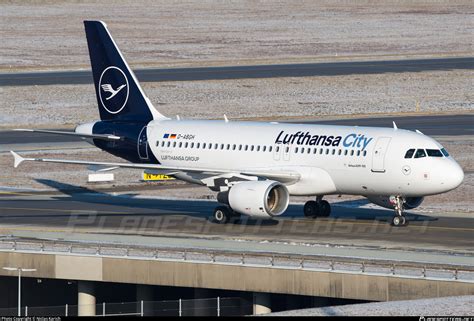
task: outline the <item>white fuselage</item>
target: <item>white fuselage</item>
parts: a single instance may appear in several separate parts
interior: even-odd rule
[[[254,122],[230,122],[214,120],[156,120],[149,123],[147,130],[148,142],[152,152],[162,165],[192,168],[204,168],[245,170],[289,170],[299,173],[301,178],[298,182],[286,185],[291,195],[318,195],[337,194],[422,196],[442,193],[455,188],[462,182],[464,174],[461,168],[451,156],[434,157],[404,158],[408,149],[442,149],[441,145],[433,139],[420,133],[394,128],[386,128]]]

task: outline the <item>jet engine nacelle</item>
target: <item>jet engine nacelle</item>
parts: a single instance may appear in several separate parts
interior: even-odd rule
[[[289,193],[286,187],[282,184],[275,181],[268,180],[266,181],[250,181],[240,182],[232,186],[228,192],[219,193],[217,196],[218,201],[229,205],[236,212],[254,217],[259,217],[266,218],[281,215],[286,211],[289,203]]]
[[[390,196],[367,196],[367,199],[371,202],[382,207],[390,209],[394,209],[394,205],[390,202]],[[403,204],[404,209],[412,209],[418,207],[423,202],[424,198],[425,197],[408,197],[404,199],[404,206]]]

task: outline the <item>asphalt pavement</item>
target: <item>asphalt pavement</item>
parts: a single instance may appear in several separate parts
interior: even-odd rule
[[[134,70],[139,82],[185,81],[229,79],[262,78],[289,77],[326,76],[335,76],[357,74],[374,74],[393,73],[434,71],[464,69],[474,69],[474,57],[454,57],[450,58],[418,59],[374,61],[354,61],[332,62],[288,64],[278,64],[243,66],[196,67],[192,68],[160,68],[140,69]],[[14,73],[0,73],[0,86],[21,86],[67,84],[93,84],[92,74],[90,70],[76,70],[72,71],[57,71]]]

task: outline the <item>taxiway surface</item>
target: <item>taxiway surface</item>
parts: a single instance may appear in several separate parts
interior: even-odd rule
[[[462,214],[444,215],[440,213],[421,214],[407,213],[411,223],[406,227],[392,227],[389,223],[393,215],[393,210],[360,208],[356,205],[365,205],[364,201],[348,206],[342,202],[333,204],[333,211],[330,218],[307,219],[302,216],[303,205],[290,205],[286,213],[276,220],[256,220],[244,217],[239,221],[224,225],[211,223],[211,213],[216,205],[215,201],[179,200],[135,197],[133,191],[126,195],[116,195],[85,190],[84,192],[66,192],[49,195],[19,192],[1,192],[0,197],[0,217],[2,229],[41,231],[102,233],[118,235],[130,235],[194,237],[198,236],[290,242],[298,241],[322,244],[360,246],[369,246],[402,250],[413,249],[424,251],[439,251],[472,256],[474,245],[474,219]]]
[[[181,81],[204,80],[288,77],[326,76],[335,76],[355,74],[372,74],[393,73],[464,69],[474,69],[474,57],[453,57],[451,58],[417,59],[374,61],[355,61],[333,62],[289,64],[281,64],[242,66],[203,67],[189,68],[169,68],[165,69],[159,68],[139,69],[134,72],[140,82]],[[58,71],[15,73],[0,73],[0,86],[21,86],[67,84],[84,84],[93,83],[91,70],[78,70],[74,71]]]

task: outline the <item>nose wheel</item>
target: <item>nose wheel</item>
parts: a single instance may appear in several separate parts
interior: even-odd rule
[[[404,226],[408,225],[408,219],[404,216],[403,209],[403,205],[404,201],[403,197],[399,196],[393,196],[395,197],[390,197],[390,202],[394,205],[395,215],[392,220],[392,225],[398,227]]]
[[[406,226],[408,221],[407,220],[405,216],[400,216],[396,215],[398,216],[394,216],[392,220],[392,225],[395,226]]]

